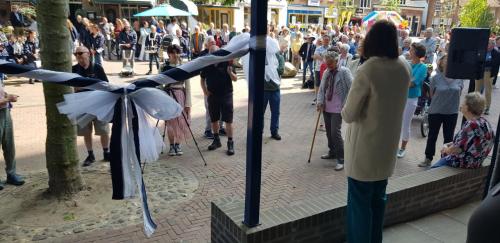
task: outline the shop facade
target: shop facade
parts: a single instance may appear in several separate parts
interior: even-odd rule
[[[287,0],[268,0],[268,8],[267,19],[268,23],[277,26],[286,26],[287,22],[287,10],[288,4]],[[250,7],[251,3],[251,0],[244,0],[244,7],[243,24],[242,28],[246,25],[250,26],[251,16],[251,11]]]
[[[235,25],[239,26],[243,26],[243,11],[242,6],[238,6],[236,5],[232,6],[212,5],[198,5],[198,13],[197,20],[208,26],[210,23],[214,23],[216,29],[222,28],[222,24],[228,24],[230,27]]]
[[[287,18],[287,25],[290,27],[297,27],[301,29],[306,29],[310,26],[316,26],[325,24],[325,13],[330,4],[328,1],[312,0],[295,0],[288,3]]]

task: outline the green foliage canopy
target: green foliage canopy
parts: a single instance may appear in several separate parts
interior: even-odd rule
[[[487,0],[469,0],[469,2],[463,6],[460,14],[460,18],[461,26],[464,27],[490,28],[493,25],[494,17],[489,8],[487,4]]]

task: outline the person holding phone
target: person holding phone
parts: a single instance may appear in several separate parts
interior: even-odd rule
[[[4,91],[3,79],[0,76],[0,140],[2,147],[6,169],[7,176],[6,183],[17,186],[23,185],[25,183],[22,177],[16,174],[15,145],[14,140],[12,118],[11,120],[10,110],[12,106],[11,103],[13,102],[17,102],[18,96],[14,94],[9,94]],[[4,189],[4,183],[0,180],[0,190]]]

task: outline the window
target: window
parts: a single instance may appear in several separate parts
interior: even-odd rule
[[[371,8],[371,0],[360,0],[360,8],[364,8],[369,9]]]
[[[319,22],[319,17],[321,16],[313,15],[309,15],[307,19],[308,24],[318,24]]]
[[[353,0],[345,0],[344,2],[343,0],[344,6],[349,7],[349,6],[353,6],[354,4]]]
[[[401,5],[405,5],[406,4],[406,0],[399,0],[399,4]]]
[[[438,1],[436,1],[435,6],[435,12],[434,16],[438,16],[439,17],[441,13],[441,3]]]

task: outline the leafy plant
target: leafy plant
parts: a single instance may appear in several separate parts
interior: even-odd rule
[[[32,6],[23,6],[19,8],[19,12],[25,16],[32,16],[36,17],[36,11],[34,7]]]
[[[488,28],[492,27],[493,21],[494,21],[494,17],[489,8],[486,0],[471,0],[466,4],[464,5],[460,14],[460,21],[462,27],[473,27]]]
[[[399,12],[400,9],[399,4],[400,6],[400,1],[398,0],[382,0],[381,5],[383,6],[384,10],[390,11],[394,11]]]
[[[494,34],[498,36],[499,34],[500,36],[500,24],[494,24],[496,25],[492,27],[491,30],[492,33],[496,33]]]

